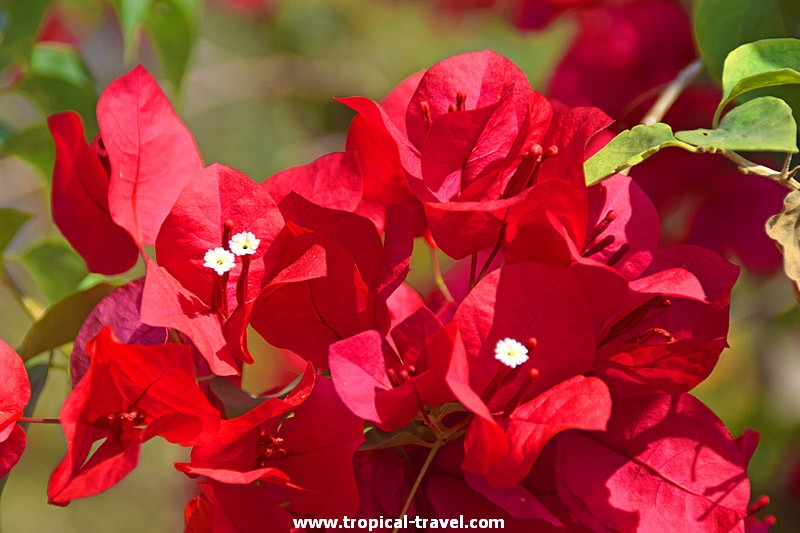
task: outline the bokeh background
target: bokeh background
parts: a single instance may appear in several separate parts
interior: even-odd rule
[[[53,150],[45,124],[47,114],[72,107],[81,111],[90,131],[96,130],[92,109],[97,96],[108,83],[140,61],[155,74],[194,135],[206,163],[221,161],[261,181],[280,170],[344,148],[344,136],[353,113],[333,100],[337,96],[363,95],[377,100],[407,76],[455,53],[490,48],[520,64],[535,88],[545,91],[554,72],[587,23],[567,12],[535,30],[519,30],[519,12],[500,1],[447,2],[412,0],[218,0],[205,4],[191,0],[154,0],[149,7],[158,16],[170,17],[170,10],[191,9],[188,26],[175,29],[174,39],[190,38],[184,47],[189,58],[184,71],[174,49],[170,60],[145,32],[132,45],[111,3],[99,0],[1,0],[0,5],[0,179],[0,207],[12,207],[34,215],[6,250],[1,268],[5,285],[0,286],[0,337],[13,346],[21,346],[35,314],[78,289],[98,282],[64,241],[50,220],[48,199]],[[769,511],[778,517],[777,531],[797,531],[800,524],[800,313],[789,283],[776,268],[744,269],[733,295],[730,343],[713,375],[694,392],[722,418],[735,436],[749,426],[763,435],[750,469],[754,497],[766,493],[773,499]],[[49,474],[64,455],[65,442],[58,426],[38,425],[29,428],[28,449],[9,477],[0,502],[0,530],[5,532],[52,531],[179,531],[183,525],[183,506],[192,495],[192,486],[171,464],[187,458],[188,452],[158,439],[144,445],[139,468],[107,493],[59,508],[46,505],[46,485]],[[34,416],[55,417],[70,388],[67,345],[30,361],[50,368]],[[258,345],[259,361],[245,376],[245,386],[254,393],[268,388],[278,379],[269,346]],[[433,289],[427,255],[414,256],[409,282],[424,295]],[[708,171],[686,186],[723,194],[728,184]],[[719,225],[735,228],[750,205],[731,205]],[[32,18],[28,37],[9,33],[15,17]],[[636,51],[648,46],[633,33],[620,38]],[[681,227],[679,206],[661,215]],[[111,281],[118,283],[141,275],[141,268]],[[663,59],[653,51],[648,60],[656,63]],[[575,80],[575,91],[591,80]],[[630,79],[620,77],[615,83],[631,85]],[[625,53],[611,48],[598,55]],[[690,167],[672,173],[691,174]],[[751,230],[758,233],[765,218]],[[34,37],[39,43],[30,57]]]

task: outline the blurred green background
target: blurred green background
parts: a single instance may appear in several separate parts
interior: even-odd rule
[[[207,164],[216,161],[237,168],[259,181],[286,167],[301,164],[344,147],[344,134],[353,113],[331,99],[337,96],[361,95],[379,99],[405,77],[455,53],[491,47],[521,65],[535,88],[542,88],[572,36],[575,28],[564,18],[539,33],[518,33],[500,9],[450,16],[429,1],[349,0],[286,0],[256,11],[236,11],[219,0],[204,9],[197,0],[152,0],[139,14],[124,10],[138,2],[87,0],[0,0],[0,144],[0,205],[34,214],[4,253],[8,277],[31,298],[20,303],[8,286],[0,286],[0,336],[13,346],[19,346],[32,322],[25,306],[36,312],[97,281],[60,237],[49,216],[48,192],[53,153],[43,119],[52,112],[75,107],[82,113],[90,131],[95,129],[93,113],[95,98],[109,82],[140,61],[157,76],[194,135]],[[800,456],[800,313],[785,278],[762,280],[743,275],[734,291],[730,345],[710,379],[695,391],[725,422],[736,436],[747,426],[762,432],[762,442],[750,467],[754,497],[767,493],[774,499],[769,511],[779,517],[778,530],[791,531],[800,523],[798,504],[785,490],[790,467]],[[185,459],[188,452],[158,439],[145,444],[138,469],[116,487],[96,497],[72,502],[66,509],[46,504],[46,478],[64,454],[64,439],[58,426],[39,425],[30,428],[28,447],[0,499],[0,529],[5,532],[50,531],[177,531],[183,527],[183,505],[193,494],[193,485],[171,467],[173,462]],[[34,416],[55,417],[69,389],[68,346],[53,351],[52,366]],[[431,289],[428,258],[421,253],[414,259],[410,282],[423,293]],[[246,377],[251,390],[266,389],[273,371],[267,359]],[[32,34],[73,44],[33,44]],[[31,361],[48,364],[49,353]],[[124,14],[122,25],[112,3]],[[132,32],[137,23],[148,31]],[[118,281],[139,275],[135,270]]]

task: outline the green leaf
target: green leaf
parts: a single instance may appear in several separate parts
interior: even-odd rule
[[[74,341],[81,327],[89,314],[99,302],[116,287],[103,283],[80,292],[75,293],[59,301],[48,309],[31,327],[27,333],[19,350],[20,356],[26,361],[41,353]]]
[[[27,66],[31,49],[45,13],[53,0],[0,0],[0,44],[0,71],[13,62]]]
[[[707,69],[715,78],[720,79],[725,58],[733,50],[743,44],[763,39],[786,37],[797,37],[800,20],[800,2],[794,0],[693,0],[693,22],[695,38],[700,54]]]
[[[119,18],[125,38],[125,56],[130,63],[139,44],[139,29],[143,28],[149,35],[165,77],[176,89],[180,89],[186,70],[193,46],[199,34],[199,25],[202,2],[198,0],[114,0],[113,4]]]
[[[88,130],[91,130],[96,123],[95,110],[97,99],[97,92],[93,80],[80,55],[69,46],[55,43],[37,44],[31,55],[30,69],[20,87],[21,91],[28,92],[46,115],[68,110],[76,110],[83,118]],[[94,131],[88,131],[89,136],[94,135]]]
[[[150,7],[151,0],[112,0],[112,4],[117,14],[123,31],[125,46],[125,53],[126,63],[130,63],[135,55],[135,52],[139,44],[139,29],[147,18],[147,14]]]
[[[0,257],[7,247],[22,227],[32,216],[28,213],[11,208],[0,208]],[[3,269],[2,261],[0,261],[0,273]]]
[[[729,54],[725,61],[722,77],[723,96],[714,116],[714,127],[718,124],[719,117],[724,108],[737,97],[754,90],[769,87],[800,84],[800,40],[787,38],[763,40],[742,45]]]
[[[199,17],[203,3],[199,0],[154,0],[146,24],[147,30],[153,42],[154,49],[167,80],[179,91],[188,65],[192,49],[197,39],[199,31]]]
[[[10,135],[0,150],[0,154],[7,156],[15,156],[27,162],[37,169],[49,184],[54,164],[55,150],[52,138],[46,126],[42,124],[38,124],[29,128],[17,131]]]
[[[23,253],[19,260],[28,270],[40,288],[50,301],[56,301],[74,292],[83,279],[88,273],[84,261],[65,241],[58,239],[44,239],[34,244]]]
[[[725,115],[717,128],[712,130],[702,129],[676,132],[675,137],[685,142],[703,148],[720,149],[736,151],[757,151],[798,152],[796,141],[797,127],[791,109],[784,101],[773,97],[762,97],[747,102],[735,108]]]
[[[665,147],[671,146],[680,147],[694,152],[693,148],[677,140],[669,125],[662,123],[658,123],[651,125],[639,125],[629,130],[624,130],[584,163],[584,169],[587,186],[597,183],[616,173],[640,163],[645,159]]]

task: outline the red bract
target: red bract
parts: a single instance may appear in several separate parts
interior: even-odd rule
[[[219,415],[206,400],[195,381],[190,349],[185,345],[139,346],[121,344],[114,339],[110,329],[106,327],[88,344],[87,349],[91,362],[88,372],[64,402],[59,418],[67,440],[67,455],[52,473],[48,487],[49,502],[58,505],[66,505],[73,499],[97,494],[116,484],[137,465],[140,444],[158,435],[176,444],[191,445],[202,435],[215,432],[219,421]],[[102,444],[92,453],[94,443],[101,440]]]
[[[16,422],[22,417],[22,413],[28,403],[31,393],[31,389],[24,364],[19,355],[0,339],[0,374],[3,378],[0,382],[0,478],[4,477],[18,461],[24,450],[26,442],[25,432]]]
[[[384,432],[404,427],[426,406],[437,406],[453,400],[453,395],[443,384],[453,350],[462,349],[454,323],[444,327],[428,308],[422,307],[393,328],[388,339],[373,329],[333,344],[329,350],[329,364],[333,383],[340,398],[357,417],[376,423]]]
[[[567,110],[557,105],[555,114],[545,98],[532,90],[523,73],[508,60],[492,52],[485,51],[456,56],[437,64],[422,75],[401,116],[396,116],[403,107],[400,103],[409,95],[409,81],[398,87],[399,95],[389,95],[386,107],[362,98],[341,100],[360,113],[360,118],[370,122],[375,133],[392,139],[397,149],[397,162],[403,167],[412,191],[424,202],[429,227],[437,243],[450,256],[460,258],[496,244],[502,237],[505,226],[528,209],[524,202],[537,195],[535,184],[551,178],[583,183],[583,151],[589,138],[610,123],[610,119],[596,109]]]
[[[685,245],[661,250],[640,278],[630,283],[630,292],[615,315],[607,321],[601,334],[593,372],[605,379],[613,391],[626,395],[684,392],[690,390],[707,377],[715,365],[720,352],[727,346],[728,316],[731,289],[738,276],[738,269],[712,252],[696,247]]]
[[[606,433],[570,432],[559,437],[558,467],[556,471],[559,495],[581,521],[593,529],[667,531],[677,528],[695,531],[730,531],[746,517],[750,490],[746,472],[747,459],[720,420],[698,400],[685,394],[676,396],[653,396],[635,401],[614,401],[614,409]]]
[[[192,450],[191,463],[177,463],[176,468],[193,476],[202,475],[221,482],[235,484],[247,484],[257,481],[278,485],[286,489],[284,498],[290,502],[288,509],[296,513],[329,516],[353,515],[359,506],[352,464],[353,455],[363,441],[363,422],[352,415],[339,400],[330,381],[321,378],[314,381],[313,369],[309,366],[306,375],[297,387],[285,400],[271,399],[238,418],[223,421],[217,434],[210,436]],[[283,415],[294,409],[294,415],[286,419]]]
[[[253,307],[252,326],[274,345],[291,350],[319,366],[327,367],[327,351],[330,344],[367,330],[388,331],[389,321],[385,301],[405,277],[413,244],[411,226],[405,220],[388,226],[384,243],[370,221],[356,214],[320,207],[292,192],[280,202],[280,209],[287,221],[287,229],[294,237],[292,247],[299,249],[317,245],[325,250],[325,276],[296,283],[289,283],[273,291],[265,289]],[[288,257],[297,252],[289,251]]]
[[[261,289],[266,270],[265,256],[284,225],[283,218],[269,195],[246,176],[230,168],[215,164],[205,169],[192,180],[181,193],[163,225],[156,242],[156,251],[160,267],[149,261],[141,309],[143,322],[151,325],[177,329],[189,337],[217,375],[239,374],[239,370],[225,339],[224,327],[232,313],[257,297]],[[217,248],[228,249],[231,237],[242,232],[250,232],[261,241],[253,254],[242,256],[230,270],[220,275],[203,263],[206,253]]]
[[[131,268],[137,260],[138,249],[136,244],[125,230],[113,221],[109,209],[108,191],[109,187],[109,175],[108,162],[100,139],[91,147],[86,143],[81,118],[77,113],[69,111],[48,117],[48,125],[55,142],[56,155],[52,183],[52,218],[68,241],[85,260],[90,271],[110,275],[122,273]]]
[[[202,482],[197,484],[200,489],[200,495],[189,501],[185,508],[185,533],[262,533],[266,531],[293,531],[292,526],[291,515],[280,506],[281,501],[279,491],[268,485],[230,485],[213,482]]]
[[[491,273],[478,284],[459,306],[455,319],[463,335],[466,358],[455,352],[446,381],[458,400],[477,416],[469,427],[466,439],[464,469],[484,474],[494,486],[513,486],[524,477],[541,449],[553,435],[569,427],[603,428],[610,409],[607,389],[599,380],[580,377],[591,368],[594,359],[595,341],[592,310],[578,273],[568,268],[535,263],[506,266]],[[515,342],[526,357],[517,361],[504,361],[499,352],[507,350],[501,344]]]
[[[169,333],[166,328],[150,326],[142,322],[140,311],[144,281],[144,277],[117,288],[102,300],[90,313],[76,337],[70,357],[70,375],[74,387],[88,370],[90,362],[86,349],[87,344],[98,334],[104,326],[108,326],[119,341],[126,344],[147,345],[165,344],[169,339]]]
[[[140,65],[108,85],[98,101],[97,112],[100,131],[110,161],[110,178],[108,194],[108,203],[113,220],[127,230],[137,243],[154,244],[161,225],[184,186],[202,169],[203,163],[192,137],[185,125],[180,121],[166,97],[150,74]]]

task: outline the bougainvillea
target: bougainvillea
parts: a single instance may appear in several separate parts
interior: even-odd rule
[[[92,272],[109,275],[141,270],[87,309],[74,333],[70,369],[73,387],[57,418],[66,439],[66,455],[49,477],[48,501],[59,506],[112,489],[137,466],[141,445],[156,436],[192,450],[174,469],[197,485],[184,510],[186,531],[318,531],[341,526],[364,530],[400,530],[412,516],[437,525],[412,524],[421,531],[437,527],[459,529],[451,520],[499,520],[511,531],[762,531],[774,522],[754,517],[765,501],[751,501],[747,467],[760,437],[750,429],[736,439],[708,407],[688,393],[710,375],[727,344],[731,291],[740,270],[714,251],[693,244],[661,243],[661,220],[642,178],[621,173],[663,146],[643,148],[598,177],[589,175],[589,158],[617,156],[612,126],[647,89],[670,81],[694,56],[685,46],[644,76],[639,60],[653,55],[667,29],[651,12],[681,19],[674,39],[688,38],[682,9],[668,0],[629,2],[549,1],[533,16],[526,1],[517,13],[521,26],[539,27],[561,12],[577,12],[579,36],[550,83],[553,100],[532,87],[525,73],[508,58],[489,50],[455,55],[407,78],[379,102],[359,95],[336,100],[354,114],[344,149],[276,174],[261,184],[221,163],[204,166],[193,138],[152,76],[140,65],[107,86],[96,107],[99,133],[89,144],[80,115],[67,110],[48,118],[56,154],[52,183],[52,219]],[[0,341],[0,477],[12,469],[26,445],[22,423],[43,421],[22,416],[32,391],[20,356]],[[247,343],[255,338],[302,361],[302,372],[255,396],[244,391],[242,378],[255,359]],[[437,290],[421,295],[405,283],[415,246],[429,248]],[[629,30],[640,39],[620,39],[612,57],[593,49],[595,41]],[[694,152],[726,151],[670,135],[663,144]],[[739,247],[736,255],[763,272],[774,265]],[[448,277],[439,272],[440,255],[455,263]],[[626,68],[638,73],[617,92]],[[266,2],[226,2],[250,9]],[[790,180],[787,167],[771,180]],[[707,204],[694,217],[710,216]]]

